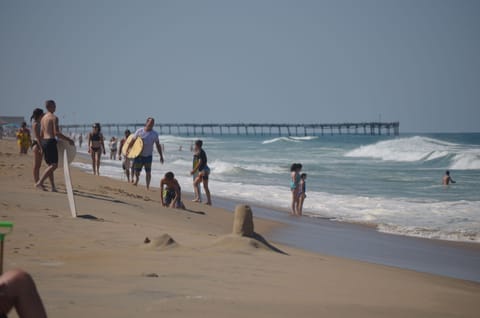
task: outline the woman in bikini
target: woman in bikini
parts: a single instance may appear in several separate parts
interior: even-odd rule
[[[99,175],[99,170],[101,158],[101,154],[106,154],[104,143],[104,138],[101,132],[101,128],[99,123],[95,123],[92,127],[92,132],[89,133],[88,138],[88,146],[89,150],[87,151],[91,154],[92,160],[93,175]]]
[[[33,134],[33,140],[31,148],[32,148],[34,161],[33,162],[33,175],[35,184],[39,181],[40,177],[40,170],[42,159],[42,149],[41,144],[40,127],[41,129],[40,121],[44,114],[43,110],[39,108],[35,108],[33,112],[31,117]]]

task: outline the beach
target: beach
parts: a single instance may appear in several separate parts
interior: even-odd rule
[[[0,140],[0,185],[1,219],[14,222],[14,230],[5,239],[4,269],[22,268],[33,276],[50,317],[260,317],[477,317],[480,307],[480,283],[472,282],[314,253],[269,241],[280,253],[247,239],[231,237],[233,213],[224,209],[191,203],[185,195],[186,211],[161,208],[158,189],[146,190],[144,186],[135,187],[123,181],[89,175],[76,168],[70,169],[79,218],[71,218],[61,168],[55,172],[59,193],[39,191],[34,188],[31,173],[32,155],[20,156],[13,140]],[[268,241],[271,233],[288,225],[277,221],[255,218],[255,230]]]

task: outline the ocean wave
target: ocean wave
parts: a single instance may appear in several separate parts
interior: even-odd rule
[[[478,151],[471,151],[455,155],[452,160],[453,161],[451,165],[450,164],[449,169],[456,170],[480,170],[480,150]]]
[[[444,158],[448,159],[451,163],[447,168],[454,169],[470,170],[473,169],[480,169],[480,149],[466,148],[469,146],[451,143],[427,137],[415,136],[414,137],[394,139],[394,140],[381,141],[371,145],[360,146],[344,154],[345,157],[381,159],[385,161],[406,162],[426,162]]]
[[[238,174],[248,172],[258,173],[258,172],[266,174],[284,174],[288,171],[279,166],[275,166],[264,164],[253,165],[251,164],[235,164],[219,160],[215,160],[209,164],[210,167],[214,173],[219,174]]]
[[[279,142],[297,142],[308,141],[316,139],[318,139],[318,136],[309,136],[297,137],[291,136],[289,137],[279,137],[271,139],[266,140],[261,143],[264,144],[269,144]]]
[[[440,229],[432,229],[424,228],[413,226],[399,226],[392,224],[381,224],[377,226],[378,231],[380,232],[397,235],[410,236],[430,239],[434,239],[452,241],[475,242],[480,243],[480,234],[478,231],[470,230],[444,231]]]

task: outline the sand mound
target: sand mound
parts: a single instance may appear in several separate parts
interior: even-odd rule
[[[168,234],[164,234],[162,235],[151,239],[147,237],[146,237],[143,243],[142,247],[146,249],[155,250],[162,250],[179,246],[177,242]]]
[[[211,248],[218,251],[226,252],[230,252],[243,253],[248,254],[257,251],[271,251],[278,252],[284,254],[285,253],[266,242],[261,236],[257,234],[259,238],[263,239],[263,241],[255,238],[245,237],[240,236],[231,234],[222,237],[215,242]]]

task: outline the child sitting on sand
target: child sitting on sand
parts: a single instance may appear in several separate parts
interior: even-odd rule
[[[298,203],[297,212],[300,217],[302,214],[304,201],[306,197],[306,183],[307,175],[306,173],[302,173],[300,176],[299,188],[298,197]]]
[[[162,206],[167,207],[181,209],[186,209],[181,199],[181,188],[177,180],[174,176],[173,172],[167,172],[164,176],[160,183],[161,200]],[[164,188],[165,185],[165,190]]]

